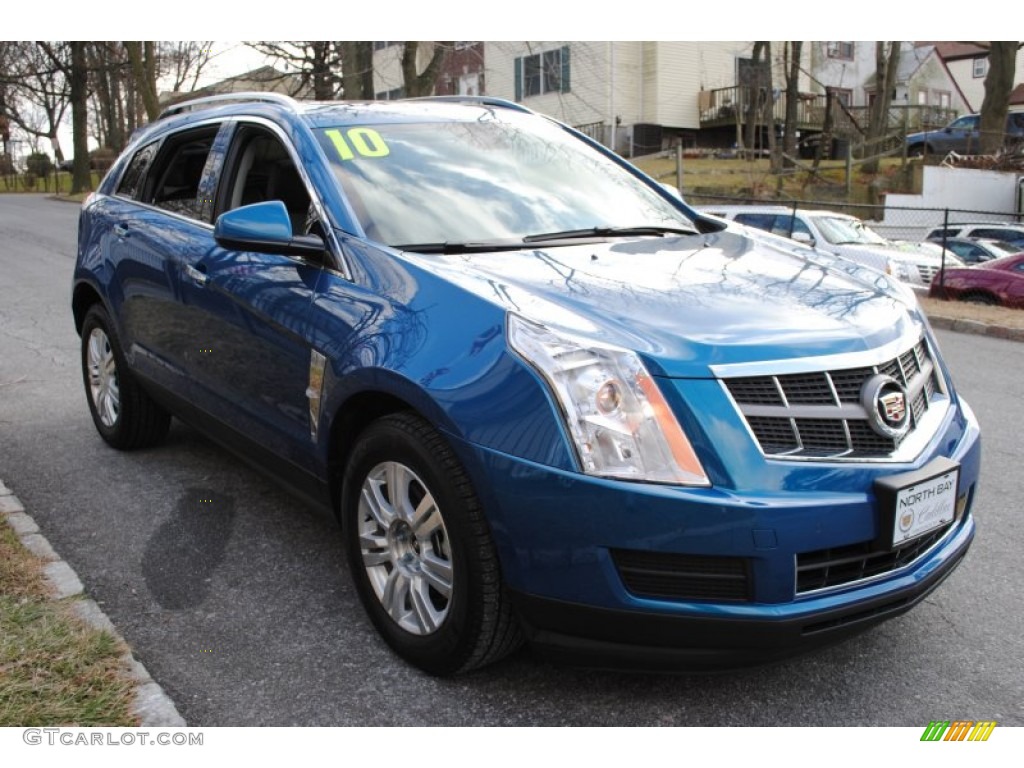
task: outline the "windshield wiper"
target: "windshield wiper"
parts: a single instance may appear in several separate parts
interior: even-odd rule
[[[520,240],[499,240],[495,241],[459,242],[442,242],[399,244],[390,246],[398,250],[427,254],[453,254],[487,252],[505,250],[518,250],[524,247],[524,242]]]
[[[552,240],[581,239],[598,237],[661,236],[668,234],[700,234],[696,229],[675,227],[657,226],[635,226],[631,227],[597,227],[562,231],[532,235],[522,238],[525,243],[533,243]]]

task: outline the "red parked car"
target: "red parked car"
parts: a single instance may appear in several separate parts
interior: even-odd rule
[[[1024,252],[992,260],[973,267],[946,269],[944,282],[938,274],[931,284],[929,294],[933,297],[976,302],[980,303],[1024,308]]]

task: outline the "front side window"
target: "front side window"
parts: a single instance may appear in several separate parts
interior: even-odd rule
[[[306,234],[311,228],[311,197],[287,149],[275,135],[260,127],[245,125],[240,130],[236,140],[232,166],[229,177],[231,182],[224,200],[224,211],[247,205],[275,200],[284,203],[292,223],[293,235]]]
[[[498,240],[517,242],[528,236],[588,228],[652,226],[692,229],[692,223],[678,209],[615,162],[547,120],[531,115],[481,109],[477,120],[346,126],[317,130],[318,138],[346,195],[369,238],[388,245],[474,243]]]

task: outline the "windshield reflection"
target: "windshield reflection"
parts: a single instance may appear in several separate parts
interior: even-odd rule
[[[516,239],[542,233],[598,227],[693,227],[683,213],[617,164],[557,126],[535,116],[482,114],[480,120],[368,125],[317,130],[318,138],[368,238],[386,244],[464,243]],[[347,142],[352,151],[338,150],[337,141],[347,133],[355,139]],[[373,131],[373,141],[361,143],[370,153],[359,153],[360,138]]]
[[[832,245],[849,244],[887,245],[888,241],[884,239],[858,220],[835,217],[822,216],[816,218],[816,223],[824,238]]]

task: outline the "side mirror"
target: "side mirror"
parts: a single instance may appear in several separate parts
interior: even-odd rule
[[[296,256],[322,261],[325,251],[325,244],[320,236],[312,235],[293,236],[291,221],[284,203],[278,200],[274,200],[245,206],[224,213],[217,218],[214,229],[214,237],[217,243],[227,249]]]
[[[796,231],[792,233],[791,239],[802,244],[814,247],[816,243],[815,239],[808,233]]]

